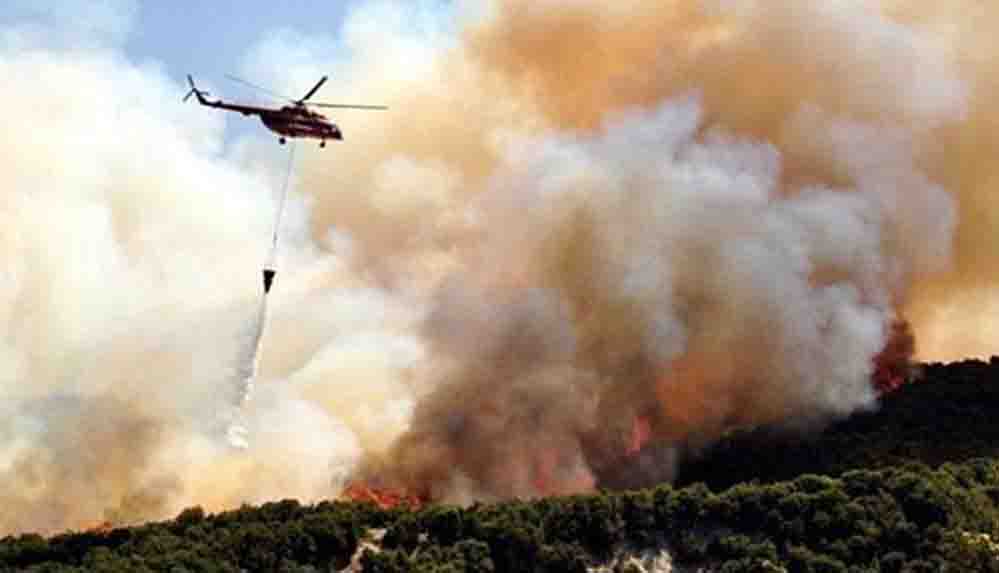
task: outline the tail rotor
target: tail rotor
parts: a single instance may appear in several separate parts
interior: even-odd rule
[[[191,88],[189,92],[185,96],[182,101],[185,102],[193,95],[197,96],[199,101],[203,101],[203,96],[210,95],[209,92],[197,89],[194,82],[192,77],[188,73],[187,78],[188,82]]]

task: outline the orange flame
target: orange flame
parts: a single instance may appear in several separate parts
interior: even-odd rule
[[[637,416],[633,423],[628,446],[626,452],[629,456],[637,454],[648,442],[652,436],[652,427],[651,420],[645,416]]]
[[[376,488],[364,483],[357,482],[349,484],[340,497],[356,502],[372,502],[380,508],[385,510],[392,509],[402,506],[406,506],[413,510],[418,510],[428,503],[429,499],[425,496],[414,495],[401,491],[395,491],[386,489]]]
[[[909,323],[903,320],[898,320],[892,324],[890,337],[884,349],[874,358],[875,370],[872,376],[872,382],[878,393],[882,395],[890,393],[896,390],[908,381],[911,367],[911,359],[915,350],[915,341]]]
[[[88,533],[106,534],[112,530],[114,526],[110,521],[105,520],[101,521],[96,521],[88,523],[82,526],[82,531]]]

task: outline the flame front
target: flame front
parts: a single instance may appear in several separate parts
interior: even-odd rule
[[[428,502],[426,497],[393,490],[377,488],[364,483],[356,482],[347,485],[340,495],[341,498],[357,502],[370,502],[382,509],[406,508],[414,510],[418,510]]]

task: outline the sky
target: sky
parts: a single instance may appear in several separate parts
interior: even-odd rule
[[[308,1],[278,2],[264,0],[201,2],[187,0],[178,2],[144,1],[139,6],[135,31],[125,46],[127,53],[138,59],[164,60],[168,65],[173,76],[188,71],[197,76],[221,77],[225,73],[238,73],[248,49],[273,30],[287,28],[312,36],[334,36],[341,26],[348,3],[336,1]]]
[[[355,0],[293,0],[278,2],[272,0],[166,1],[142,0],[45,0],[7,0],[0,9],[0,29],[22,31],[21,36],[49,46],[60,43],[67,51],[96,46],[112,48],[135,64],[160,68],[173,81],[183,83],[186,74],[191,74],[202,88],[209,84],[213,96],[260,104],[275,103],[269,97],[224,77],[231,74],[291,97],[300,97],[323,75],[330,75],[330,80],[314,100],[343,101],[345,95],[337,93],[345,80],[338,84],[335,64],[345,65],[352,48],[343,37],[345,20],[362,2]],[[268,61],[268,51],[294,52],[296,47],[303,57],[327,56],[324,62],[303,68],[313,71],[314,78],[297,75],[292,81],[259,64]],[[225,117],[227,142],[242,135],[266,132],[259,123],[239,117]],[[445,14],[450,0],[413,0],[428,14]],[[424,33],[434,22],[406,22],[414,33]]]

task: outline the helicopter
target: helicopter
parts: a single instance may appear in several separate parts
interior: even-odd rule
[[[191,88],[182,100],[186,102],[193,94],[201,105],[240,113],[246,116],[257,115],[268,129],[279,135],[279,144],[285,144],[288,138],[308,138],[320,140],[319,147],[325,147],[328,139],[342,141],[344,137],[339,127],[324,115],[310,109],[309,106],[328,108],[377,110],[387,110],[386,106],[370,105],[336,104],[307,102],[327,80],[327,76],[322,76],[318,83],[301,98],[296,100],[275,94],[265,89],[233,76],[226,76],[229,78],[279,98],[288,100],[292,104],[276,108],[267,108],[228,103],[218,100],[209,100],[205,98],[209,93],[197,88],[192,77],[188,73],[187,78]]]

